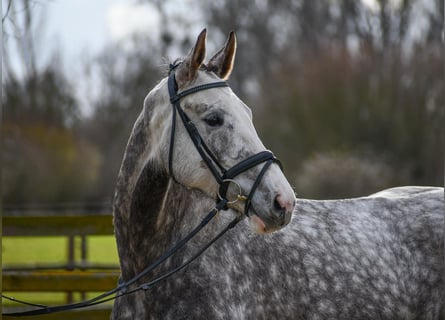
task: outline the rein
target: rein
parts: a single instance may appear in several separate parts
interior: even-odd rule
[[[238,216],[233,220],[216,236],[195,254],[184,263],[174,269],[159,276],[150,282],[144,283],[129,290],[129,286],[133,284],[138,280],[156,268],[166,260],[173,255],[187,243],[212,220],[221,209],[226,205],[226,201],[220,201],[202,220],[193,230],[155,261],[134,277],[127,281],[121,281],[117,287],[94,298],[76,303],[54,306],[38,305],[13,298],[2,294],[3,298],[25,305],[37,307],[40,308],[22,312],[2,313],[3,316],[19,317],[41,315],[89,307],[100,304],[143,290],[147,290],[159,282],[171,276],[184,268],[196,259],[225,233],[236,225],[242,219]]]
[[[120,279],[117,287],[94,298],[76,303],[54,306],[39,305],[19,300],[2,294],[3,298],[22,304],[40,308],[21,312],[5,313],[1,315],[16,317],[41,315],[89,307],[100,304],[143,290],[147,290],[156,284],[168,278],[186,267],[195,260],[228,231],[234,227],[243,218],[239,215],[234,219],[219,233],[183,264],[147,282],[130,289],[130,286],[156,268],[173,255],[185,245],[215,217],[219,211],[227,209],[227,204],[234,203],[238,201],[245,201],[244,213],[247,217],[252,198],[265,173],[272,163],[277,163],[282,169],[281,164],[271,151],[266,150],[250,156],[227,170],[223,167],[205,143],[194,124],[180,106],[181,98],[197,92],[214,88],[229,87],[225,81],[215,82],[197,86],[178,93],[178,87],[175,78],[174,71],[180,63],[170,66],[168,82],[168,89],[173,110],[172,115],[172,123],[169,152],[169,169],[171,177],[176,181],[173,172],[173,156],[176,127],[176,113],[178,113],[195,147],[211,172],[219,186],[215,207],[208,213],[196,227],[170,249],[134,277],[127,281]],[[241,187],[234,179],[238,175],[264,162],[265,163],[252,186],[248,196],[243,195]],[[227,200],[227,191],[231,183],[238,187],[239,192],[234,200]]]

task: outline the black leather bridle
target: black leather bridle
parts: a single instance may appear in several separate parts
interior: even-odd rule
[[[159,266],[183,247],[201,230],[213,219],[220,210],[227,209],[227,204],[239,201],[245,201],[244,212],[247,216],[251,203],[252,197],[265,173],[272,163],[277,163],[282,170],[281,164],[271,151],[265,150],[246,158],[227,170],[223,167],[205,143],[194,124],[180,106],[180,99],[186,96],[204,90],[222,87],[228,87],[227,83],[223,81],[214,82],[194,87],[178,92],[174,71],[180,63],[170,66],[168,81],[168,89],[171,103],[173,107],[171,135],[168,160],[170,174],[175,181],[173,170],[173,158],[176,127],[176,113],[178,113],[194,145],[219,185],[219,189],[215,207],[208,213],[194,229],[167,251],[134,277],[126,281],[121,278],[117,287],[94,298],[81,302],[56,306],[50,306],[34,304],[9,297],[2,294],[2,297],[19,303],[38,308],[26,311],[7,313],[2,315],[17,317],[33,316],[89,307],[109,301],[142,290],[146,290],[188,266],[192,262],[241,220],[240,216],[236,217],[221,231],[191,257],[181,265],[162,274],[149,282],[137,285],[137,281],[141,279]],[[247,197],[243,195],[241,188],[234,178],[240,174],[264,162],[265,163],[253,184]],[[227,193],[230,183],[236,184],[240,192],[234,200],[227,199]],[[132,284],[137,286],[131,288]]]
[[[277,163],[282,171],[282,166],[280,162],[271,151],[265,150],[250,156],[228,169],[225,169],[220,163],[214,154],[209,148],[204,141],[195,125],[181,107],[180,100],[184,97],[197,92],[214,88],[229,87],[226,81],[218,81],[196,86],[182,91],[178,93],[178,86],[175,77],[175,70],[182,62],[170,65],[170,70],[168,78],[168,90],[170,98],[170,102],[173,108],[172,113],[172,122],[168,162],[169,166],[170,175],[175,179],[173,171],[173,160],[176,125],[176,114],[178,114],[196,149],[212,174],[219,186],[217,202],[224,199],[228,203],[232,203],[238,201],[245,201],[244,214],[248,217],[252,198],[263,176],[272,163]],[[240,174],[264,162],[265,163],[255,180],[247,197],[242,194],[241,186],[233,179]],[[238,187],[239,193],[235,199],[229,201],[227,198],[227,191],[231,183]]]

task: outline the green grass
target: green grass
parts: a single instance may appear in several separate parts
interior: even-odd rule
[[[46,263],[62,263],[66,262],[67,258],[66,254],[68,242],[66,237],[2,237],[2,263],[4,267],[13,264],[23,264]]]
[[[88,245],[90,249],[88,253],[87,260],[97,263],[113,263],[118,264],[119,261],[117,251],[115,240],[114,236],[92,236],[88,238]]]
[[[48,264],[63,264],[67,262],[67,251],[68,241],[66,237],[2,237],[2,261],[3,267],[8,267],[8,265],[25,265]],[[89,236],[87,239],[87,260],[92,263],[109,264],[113,264],[118,265],[118,256],[114,236]],[[4,292],[4,294],[23,300],[36,303],[41,302],[55,304],[66,303],[66,294],[62,293],[33,293]],[[76,236],[75,243],[75,257],[76,261],[80,261],[80,238]],[[2,304],[11,305],[8,300],[2,299]],[[80,294],[76,294],[73,299],[80,300]],[[89,293],[88,298],[97,295]]]
[[[68,242],[66,237],[2,237],[2,262],[4,267],[13,264],[57,263],[65,263],[67,260],[67,248]],[[115,240],[113,236],[89,236],[87,239],[87,258],[89,262],[96,263],[118,263],[118,258]],[[80,259],[80,240],[77,236],[75,243],[76,249],[76,259]]]

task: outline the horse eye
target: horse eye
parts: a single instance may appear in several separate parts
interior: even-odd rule
[[[214,127],[223,125],[224,121],[223,116],[219,114],[215,113],[213,113],[204,118],[204,122],[205,121],[207,125]]]

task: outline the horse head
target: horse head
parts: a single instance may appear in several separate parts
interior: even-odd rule
[[[214,199],[221,197],[221,185],[225,185],[226,196],[229,201],[228,207],[240,213],[246,212],[255,231],[260,233],[271,232],[281,228],[289,223],[295,204],[295,195],[278,164],[274,161],[267,162],[268,167],[264,168],[268,155],[264,146],[258,136],[253,124],[251,111],[222,80],[227,80],[231,74],[236,52],[236,37],[232,31],[225,45],[205,65],[206,47],[206,30],[203,30],[198,37],[195,45],[183,60],[178,60],[171,68],[169,78],[162,80],[149,94],[143,103],[150,123],[147,127],[152,140],[153,148],[150,155],[159,164],[179,183],[188,188],[198,189]],[[240,171],[229,179],[224,179],[224,169],[234,168],[239,169],[237,165],[247,159],[251,160],[257,154],[266,155],[265,159]],[[176,113],[180,113],[182,121],[175,122]],[[245,206],[246,195],[250,195],[249,206]],[[199,152],[201,145],[205,145],[205,151]],[[214,171],[221,170],[221,179]],[[201,153],[210,154],[209,158]]]

